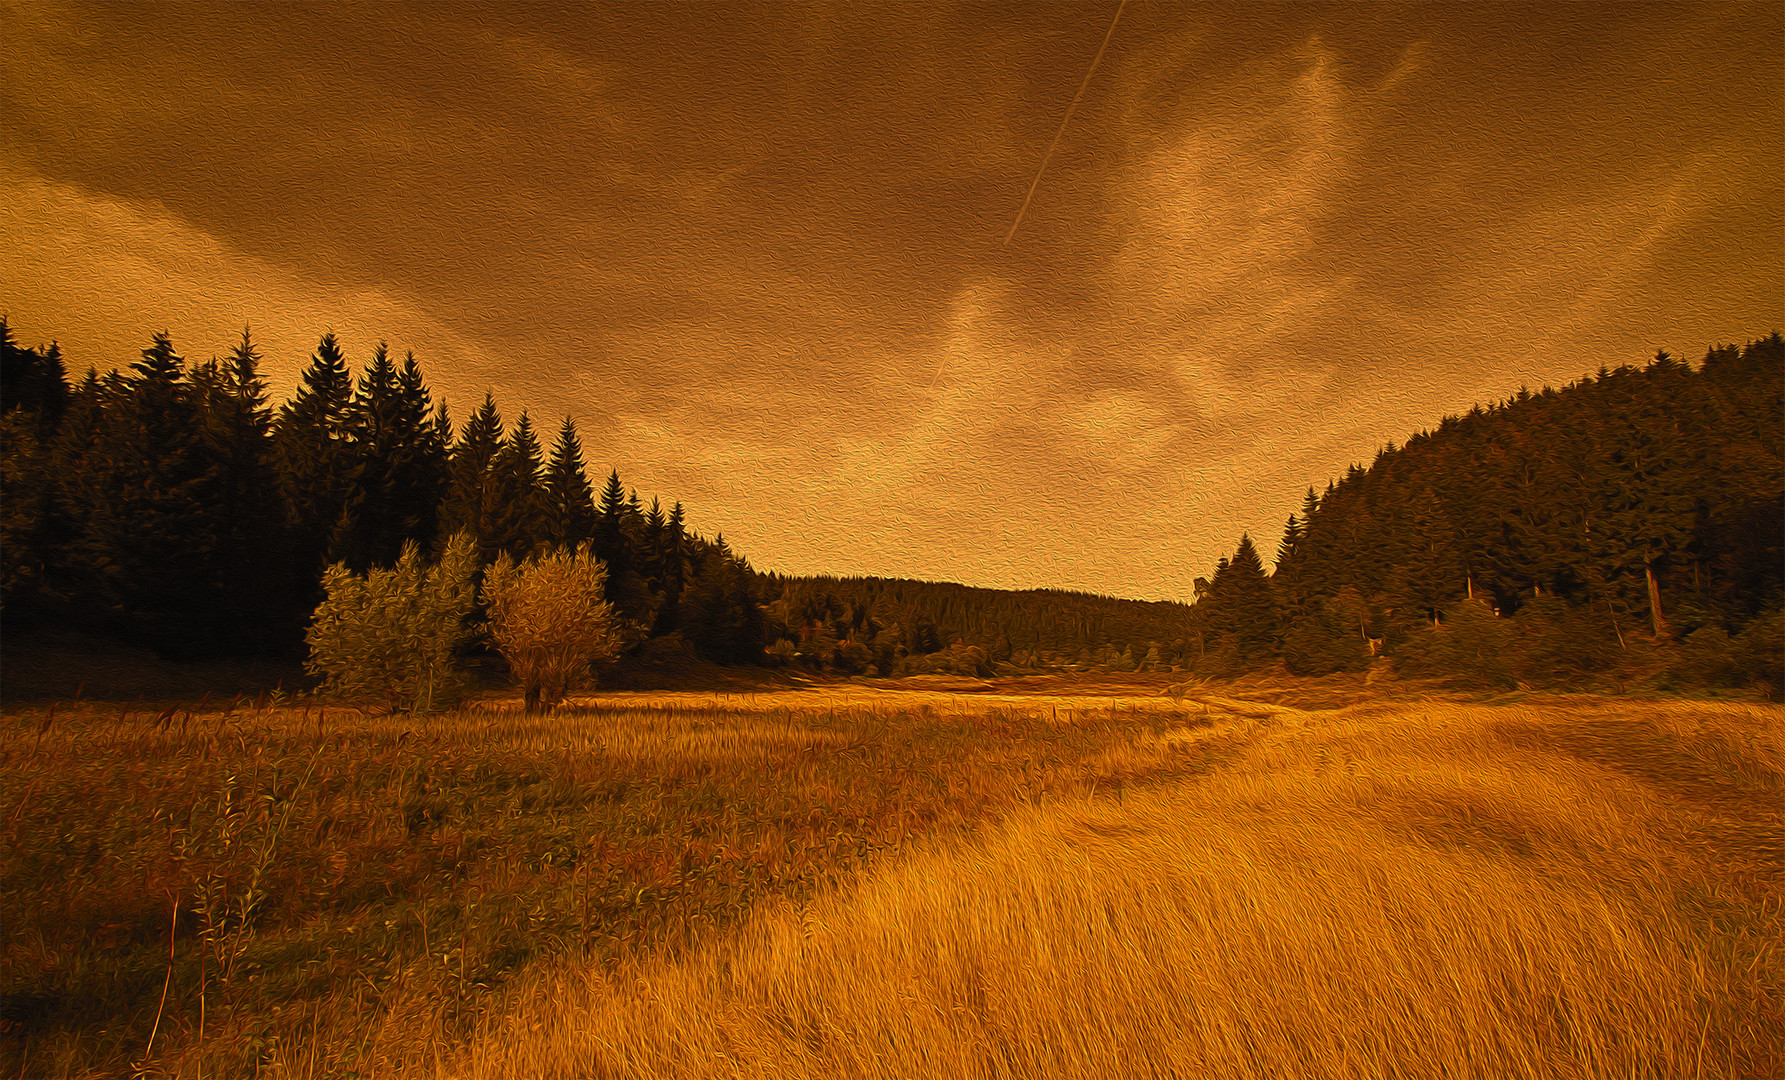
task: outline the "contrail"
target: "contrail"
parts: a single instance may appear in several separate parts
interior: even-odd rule
[[[1015,220],[1003,240],[1002,245],[1007,245],[1023,218],[1037,188],[1042,175],[1066,128],[1076,107],[1083,95],[1106,50],[1127,0],[1121,0],[1096,56],[1067,111],[1061,125],[1042,160]]]
[[[1006,246],[1021,222],[1034,195],[1047,164],[1061,139],[1075,109],[1082,97],[1106,50],[1127,0],[1120,0],[1109,27],[1097,53],[1042,160],[1014,222],[1000,244]],[[934,390],[946,365],[946,357],[939,367],[926,393]]]

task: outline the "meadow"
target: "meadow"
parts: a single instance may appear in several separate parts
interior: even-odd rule
[[[67,702],[8,709],[0,724],[1,1076],[157,1076],[1771,1076],[1785,1073],[1785,709],[1752,703],[1523,694],[1473,702],[1335,681],[1222,688],[1020,680],[967,686],[937,680],[730,693],[598,693],[538,718],[499,698],[436,717],[381,716],[268,698],[169,706]]]

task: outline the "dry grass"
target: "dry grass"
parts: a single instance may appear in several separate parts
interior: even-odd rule
[[[1147,727],[1179,722],[1177,709],[1105,699],[1015,711],[992,699],[956,706],[950,696],[809,692],[772,695],[616,694],[580,701],[550,717],[527,717],[510,701],[425,720],[245,702],[210,707],[68,704],[10,712],[0,732],[0,1075],[368,1076],[425,1066],[467,1040],[523,972],[562,956],[608,971],[631,958],[681,955],[719,936],[764,902],[808,897],[928,836],[965,830],[1019,806],[1145,779],[1090,759]],[[1222,747],[1154,763],[1154,773],[1204,769]]]
[[[1764,1076],[1785,1073],[1782,711],[1773,707],[1532,697],[1510,707],[1377,701],[1325,709],[1336,688],[1138,698],[1046,695],[994,685],[966,693],[850,688],[769,694],[607,693],[541,718],[504,701],[425,721],[281,707],[177,710],[85,706],[15,712],[0,721],[0,1076],[388,1076],[1349,1075]]]
[[[1119,800],[1055,800],[1015,814],[977,837],[941,839],[805,906],[771,905],[725,941],[675,960],[644,959],[615,971],[571,964],[539,976],[464,1058],[437,1070],[460,1076],[1770,1076],[1785,1073],[1780,866],[1785,763],[1777,708],[1553,699],[1510,708],[1434,704],[1238,720],[1251,735],[1245,755],[1208,777],[1132,790]],[[1154,732],[1107,746],[1095,763],[1105,770],[1143,769],[1203,737],[1195,729]]]

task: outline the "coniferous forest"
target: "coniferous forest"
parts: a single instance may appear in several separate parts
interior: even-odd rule
[[[709,541],[687,530],[682,505],[645,504],[612,472],[598,493],[588,480],[575,422],[567,417],[547,446],[525,411],[509,428],[489,395],[457,430],[444,404],[435,405],[414,356],[396,362],[381,344],[356,376],[332,334],[323,336],[293,398],[274,408],[248,332],[226,358],[189,364],[162,333],[129,369],[101,374],[91,368],[71,387],[58,348],[22,349],[4,329],[4,616],[8,633],[50,626],[72,628],[152,648],[165,659],[301,655],[305,625],[322,596],[322,571],[337,562],[356,572],[394,564],[407,541],[435,553],[458,531],[470,531],[485,565],[499,556],[589,543],[607,568],[606,591],[633,644],[677,633],[704,657],[722,663],[751,662],[763,654],[762,602],[752,570],[717,537]]]
[[[1250,535],[1198,585],[1195,605],[1141,602],[1051,590],[1013,592],[899,579],[764,576],[724,544],[689,532],[681,504],[644,503],[611,471],[599,492],[590,484],[573,418],[543,438],[525,411],[509,427],[489,395],[459,426],[431,396],[413,354],[396,362],[381,344],[357,374],[331,334],[323,336],[292,399],[273,406],[248,332],[227,357],[189,364],[162,334],[126,369],[69,380],[58,347],[22,348],[4,327],[4,616],[8,632],[56,625],[152,647],[166,659],[298,655],[326,566],[390,567],[410,540],[432,553],[459,530],[474,536],[481,561],[588,543],[607,568],[606,594],[627,628],[628,649],[673,634],[714,663],[787,665],[854,675],[977,674],[1043,669],[1180,670],[1223,678],[1276,667],[1311,676],[1376,667],[1495,686],[1619,684],[1653,675],[1682,684],[1778,687],[1784,602],[1781,492],[1785,490],[1785,345],[1778,336],[1713,350],[1696,366],[1667,356],[1448,418],[1316,491],[1286,523],[1272,569]]]

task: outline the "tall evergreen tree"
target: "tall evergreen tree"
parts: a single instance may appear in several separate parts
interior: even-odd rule
[[[246,647],[276,648],[295,645],[297,626],[292,596],[281,587],[286,583],[268,580],[267,566],[289,565],[290,554],[283,510],[272,458],[272,415],[267,403],[267,386],[259,370],[260,356],[246,327],[239,342],[223,362],[206,365],[202,380],[203,431],[217,471],[216,506],[220,544],[221,606],[217,631]]]
[[[606,584],[609,600],[624,619],[650,626],[655,624],[657,604],[639,573],[639,560],[634,538],[637,531],[632,522],[633,507],[615,469],[604,488],[597,513],[595,536],[596,551],[609,569]]]
[[[477,540],[480,565],[486,565],[494,559],[498,550],[493,464],[504,442],[502,421],[491,396],[487,392],[485,400],[466,423],[450,456],[451,487],[444,511],[447,532],[467,531]]]
[[[166,334],[159,334],[122,382],[120,395],[104,413],[86,462],[84,528],[76,547],[114,629],[170,657],[198,655],[222,646],[216,617],[222,601],[221,566],[229,556],[221,507],[222,466],[204,438],[198,391]]]
[[[349,425],[353,386],[350,371],[333,332],[322,338],[295,396],[280,409],[273,427],[274,461],[291,534],[295,567],[306,611],[321,599],[320,574],[329,557],[329,542],[339,524],[350,488],[354,464]]]
[[[1275,654],[1279,622],[1277,607],[1269,580],[1265,575],[1256,548],[1248,535],[1243,534],[1232,560],[1219,567],[1211,587],[1213,630],[1233,637],[1245,662],[1260,662]]]
[[[545,531],[541,449],[527,413],[523,411],[510,438],[496,455],[491,468],[493,477],[492,540],[496,551],[505,552],[518,560],[530,557],[538,543],[546,539]]]
[[[544,538],[557,549],[574,550],[594,537],[595,511],[591,486],[586,476],[582,452],[574,421],[568,415],[563,422],[546,469],[544,484]]]
[[[412,353],[408,354],[400,371],[390,359],[385,344],[381,342],[361,379],[349,411],[352,468],[347,496],[331,542],[332,557],[358,574],[373,566],[393,566],[407,540],[426,548],[433,545],[438,529],[439,504],[446,485],[445,449],[436,419],[430,416],[430,397]]]
[[[655,628],[658,634],[673,632],[680,628],[680,607],[685,585],[689,554],[683,506],[679,501],[674,504],[664,529],[662,564],[662,597]]]

